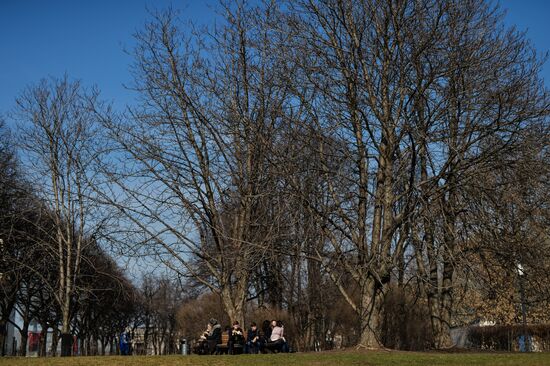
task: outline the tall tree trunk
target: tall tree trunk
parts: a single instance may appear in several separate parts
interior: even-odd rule
[[[72,352],[73,338],[70,332],[70,292],[69,294],[70,279],[66,278],[65,281],[66,281],[65,285],[68,290],[63,292],[63,297],[64,301],[62,307],[62,317],[61,340],[61,356],[64,357],[71,356]]]
[[[443,273],[441,294],[440,307],[440,331],[437,340],[438,348],[441,349],[449,348],[453,346],[453,344],[450,332],[451,325],[452,309],[453,303],[452,299],[453,281],[452,279],[454,271],[454,265],[444,258],[443,267]]]
[[[371,277],[368,277],[363,287],[364,288],[360,302],[360,309],[359,313],[360,317],[360,334],[359,347],[372,348],[376,349],[382,347],[380,336],[380,323],[382,319],[382,314],[381,314],[383,298],[379,283]]]
[[[450,180],[451,187],[448,200],[444,205],[444,215],[445,219],[443,231],[443,237],[445,246],[442,255],[442,276],[440,296],[440,330],[437,341],[440,348],[451,348],[453,344],[450,334],[450,326],[452,314],[453,300],[453,284],[454,266],[453,259],[456,243],[456,206],[458,203],[455,194],[455,181],[453,175]]]
[[[146,314],[145,318],[144,331],[144,351],[145,355],[147,355],[150,341],[150,330],[149,332],[150,326],[150,319],[149,314]]]
[[[1,356],[5,356],[7,347],[6,348],[7,338],[7,322],[4,318],[0,319],[0,354]]]
[[[20,331],[21,339],[19,354],[21,356],[26,356],[27,354],[28,334],[29,322],[30,322],[28,318],[27,318],[25,319],[24,320],[23,325]]]
[[[224,308],[230,319],[230,322],[237,321],[244,327],[245,323],[244,308],[245,310],[245,296],[241,295],[237,293],[232,293],[231,289],[227,288],[223,288],[221,295],[222,301]]]
[[[52,330],[52,341],[50,350],[51,356],[55,357],[56,355],[57,357],[57,351],[59,339],[59,330],[55,327],[53,327]]]
[[[39,348],[39,356],[44,357],[46,356],[47,349],[46,344],[47,346],[47,340],[48,334],[47,329],[48,331],[48,327],[47,323],[41,323],[40,343]]]
[[[322,316],[321,305],[321,292],[319,291],[321,283],[321,265],[317,260],[308,259],[307,263],[308,281],[307,287],[308,295],[308,324],[310,324],[308,341],[307,346],[313,348],[315,342],[320,342],[323,338]],[[312,249],[309,255],[314,256],[316,252]]]

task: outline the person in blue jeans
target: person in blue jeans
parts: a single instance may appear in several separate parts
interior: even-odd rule
[[[259,352],[260,344],[260,339],[259,334],[256,323],[252,322],[250,328],[247,333],[247,337],[245,347],[245,353],[256,354]]]

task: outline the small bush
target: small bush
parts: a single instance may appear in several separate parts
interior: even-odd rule
[[[429,348],[431,343],[431,328],[429,310],[426,304],[419,299],[397,287],[393,287],[387,294],[384,303],[384,314],[382,324],[382,341],[385,347],[395,349],[421,351]]]

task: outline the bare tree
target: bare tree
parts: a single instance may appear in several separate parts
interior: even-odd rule
[[[294,16],[288,19],[294,35],[291,47],[302,72],[295,88],[297,98],[303,103],[305,121],[320,132],[316,150],[322,165],[320,170],[327,198],[320,207],[312,207],[323,224],[323,233],[330,246],[326,250],[318,253],[318,257],[360,319],[360,344],[367,347],[380,347],[379,326],[383,296],[397,261],[403,254],[406,236],[401,231],[412,208],[411,182],[414,152],[407,135],[409,130],[408,87],[409,62],[407,58],[407,24],[415,15],[412,3],[365,1],[321,2],[306,1],[293,5]],[[355,297],[343,281],[352,279],[359,296]]]
[[[170,10],[159,14],[137,36],[138,45],[135,50],[135,88],[140,93],[141,105],[119,120],[105,116],[105,121],[116,144],[117,170],[107,169],[116,194],[103,198],[123,211],[129,230],[139,244],[137,253],[153,255],[181,275],[192,276],[205,287],[220,295],[230,318],[243,322],[250,275],[276,234],[277,212],[267,210],[264,204],[270,196],[268,159],[279,121],[279,111],[286,101],[286,90],[278,81],[281,77],[277,65],[267,52],[272,39],[265,25],[272,8],[250,10],[241,5],[224,7],[225,19],[222,27],[203,37],[181,33],[175,13]]]
[[[22,193],[24,192],[15,157],[14,147],[10,145],[9,131],[5,127],[4,122],[0,118],[0,207],[2,207],[0,214],[0,348],[0,354],[5,356],[7,326],[16,303],[18,293],[25,270],[21,262],[25,256],[26,242],[20,239],[23,232],[23,216],[26,212]]]
[[[380,346],[379,324],[383,298],[393,277],[403,278],[406,249],[409,242],[415,243],[417,263],[430,304],[435,347],[450,346],[449,326],[451,321],[454,270],[462,238],[463,187],[475,172],[486,169],[497,155],[514,144],[520,131],[527,125],[539,120],[548,113],[548,99],[539,79],[540,60],[523,36],[515,31],[502,28],[498,9],[487,2],[422,1],[304,1],[289,4],[290,15],[284,27],[290,28],[290,44],[283,55],[299,64],[301,73],[293,74],[295,96],[303,109],[302,120],[319,131],[318,151],[327,199],[321,207],[311,207],[324,224],[324,233],[331,246],[318,256],[361,319],[361,344],[371,348]],[[360,295],[356,298],[342,286],[342,279],[352,278]]]
[[[499,9],[488,2],[440,2],[441,6],[436,28],[424,35],[434,35],[417,44],[413,60],[415,85],[411,99],[414,104],[414,127],[413,136],[418,147],[418,209],[413,219],[412,241],[416,252],[416,262],[424,290],[430,307],[434,347],[441,348],[452,346],[450,333],[453,311],[453,294],[457,267],[465,259],[463,251],[469,240],[467,227],[473,224],[466,214],[468,197],[473,191],[467,189],[476,175],[499,166],[498,156],[516,148],[525,129],[541,121],[548,112],[548,97],[538,77],[541,61],[522,34],[512,29],[502,28]],[[433,21],[429,13],[419,19],[416,27],[423,30],[422,19]]]
[[[86,236],[90,237],[95,231],[97,221],[93,218],[95,205],[92,200],[94,175],[91,171],[94,154],[93,148],[97,147],[96,132],[91,114],[86,106],[89,101],[96,99],[97,93],[86,93],[78,82],[72,82],[65,76],[60,79],[45,80],[25,90],[17,100],[17,108],[13,117],[18,120],[20,129],[19,142],[21,147],[23,162],[35,186],[38,197],[45,203],[55,226],[54,238],[45,237],[44,241],[51,241],[55,243],[54,250],[59,282],[56,286],[55,298],[61,309],[62,356],[70,356],[72,337],[70,333],[77,279],[79,274]]]

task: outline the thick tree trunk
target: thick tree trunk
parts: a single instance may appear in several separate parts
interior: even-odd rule
[[[237,299],[234,299],[229,289],[224,289],[221,296],[224,308],[230,319],[230,322],[237,321],[244,327],[245,326],[244,307],[245,299],[235,295],[233,296]]]
[[[430,321],[432,333],[432,347],[438,349],[439,347],[439,341],[441,329],[440,315],[439,296],[437,289],[438,288],[432,289],[430,285],[427,293],[428,305],[430,313]]]
[[[426,241],[429,264],[428,284],[427,287],[426,292],[430,314],[431,327],[432,331],[432,346],[437,349],[441,348],[439,342],[441,331],[440,302],[440,292],[438,268],[438,258],[436,251],[433,246],[434,242],[430,232],[426,232]]]
[[[377,328],[379,324],[379,314],[373,313],[367,317],[363,317],[361,320],[361,334],[359,342],[359,347],[364,347],[370,349],[377,349],[381,347],[380,341],[379,340]]]
[[[442,259],[442,278],[441,282],[439,310],[440,324],[439,332],[437,335],[436,343],[439,349],[449,348],[453,346],[452,339],[450,333],[450,327],[452,314],[453,298],[453,284],[454,267],[453,258],[456,245],[456,224],[457,216],[456,212],[458,201],[456,197],[456,190],[457,182],[453,173],[449,178],[449,199],[443,201],[443,209],[445,221],[443,227],[443,233],[444,247],[441,255]]]
[[[319,262],[314,260],[308,259],[307,264],[308,282],[307,286],[308,298],[308,324],[310,324],[308,335],[307,346],[313,350],[315,347],[315,343],[324,339],[322,323],[321,298],[321,294],[319,290],[321,282],[321,266]],[[315,256],[315,252],[312,248],[308,255]]]
[[[73,339],[70,333],[70,291],[66,291],[61,293],[64,295],[64,301],[62,309],[62,318],[61,341],[61,356],[63,357],[72,356],[72,347]],[[70,284],[69,279],[67,278],[64,280],[66,281],[65,286],[69,286]]]
[[[246,262],[242,261],[237,261],[236,266],[240,269],[236,275],[238,279],[236,284],[233,286],[224,286],[221,290],[220,295],[224,308],[230,319],[230,322],[238,321],[242,328],[245,326],[245,308],[248,285],[248,274],[245,268]]]
[[[82,350],[83,354],[88,355],[86,356],[91,356],[92,354],[91,340],[91,336],[88,336],[84,338],[81,343],[82,343]]]
[[[378,284],[376,284],[375,279],[369,278],[364,286],[364,289],[360,304],[360,334],[359,347],[364,347],[370,349],[377,349],[382,347],[380,335],[380,327],[382,304],[383,297]]]
[[[119,341],[118,343],[116,337],[111,340],[110,354],[113,355],[120,355],[120,350]],[[114,350],[114,354],[113,352]]]
[[[29,321],[27,320],[28,321],[24,321],[23,326],[20,332],[21,337],[21,341],[19,351],[19,355],[22,356],[26,356],[27,354],[28,333]]]
[[[427,290],[428,306],[429,306],[433,341],[433,347],[437,349],[443,349],[452,347],[453,343],[450,334],[450,327],[452,312],[452,277],[454,269],[451,263],[444,261],[443,266],[443,275],[441,285],[438,285],[438,278],[436,274],[434,279],[434,271],[437,272],[437,268],[431,268],[430,283]]]
[[[149,314],[146,314],[145,316],[144,329],[144,343],[143,348],[144,346],[144,351],[145,355],[147,355],[149,346],[150,338],[150,319]]]
[[[454,345],[450,334],[453,300],[452,290],[453,288],[453,281],[454,267],[448,255],[445,255],[443,263],[443,274],[441,294],[440,315],[441,322],[440,332],[437,340],[440,348],[449,348]]]

